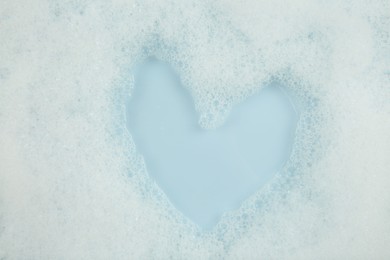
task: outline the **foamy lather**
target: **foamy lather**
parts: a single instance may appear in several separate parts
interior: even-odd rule
[[[389,259],[389,184],[389,99],[389,40],[388,3],[381,1],[259,1],[218,1],[210,2],[188,1],[42,1],[0,3],[0,257],[12,259],[147,259],[160,258],[189,259],[222,258],[299,259],[321,257],[335,259],[354,258]],[[212,233],[200,233],[171,207],[162,193],[147,176],[143,163],[124,127],[123,96],[129,92],[130,68],[151,55],[172,64],[194,97],[202,126],[213,128],[222,123],[231,106],[243,100],[270,81],[281,81],[297,99],[302,112],[296,135],[296,144],[288,165],[270,185],[246,201],[241,209],[223,218]],[[215,99],[222,107],[213,107]]]

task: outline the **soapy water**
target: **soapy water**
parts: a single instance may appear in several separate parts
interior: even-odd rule
[[[205,230],[215,226],[224,212],[238,208],[241,202],[267,183],[277,171],[282,168],[290,153],[297,119],[297,115],[291,102],[278,84],[273,84],[242,103],[232,108],[225,122],[216,129],[204,129],[199,126],[193,103],[189,94],[180,84],[180,80],[167,64],[152,60],[139,67],[135,81],[135,89],[127,103],[126,110],[126,125],[136,144],[136,148],[143,156],[149,175],[154,178],[176,208]],[[213,104],[219,106],[218,101]]]
[[[389,26],[389,3],[385,1],[181,1],[42,1],[7,1],[0,4],[0,258],[9,259],[233,259],[311,259],[315,258],[348,259],[364,258],[375,259],[389,259],[390,229],[390,162],[387,157],[390,153]],[[147,171],[148,166],[138,149],[136,138],[130,135],[126,128],[124,97],[136,92],[130,70],[151,56],[169,63],[177,73],[193,99],[200,127],[215,130],[229,120],[230,108],[247,101],[272,82],[279,82],[294,100],[300,114],[291,155],[281,170],[262,188],[243,201],[239,208],[226,212],[211,231],[203,232],[177,210]]]

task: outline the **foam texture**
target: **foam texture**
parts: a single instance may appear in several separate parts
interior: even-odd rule
[[[66,0],[6,1],[0,2],[0,259],[314,259],[390,259],[390,119],[390,37],[390,2],[378,0],[334,1],[283,0],[263,1],[210,1],[128,0],[96,1]],[[280,82],[297,102],[301,114],[291,158],[282,171],[264,188],[245,201],[240,209],[226,214],[211,232],[202,232],[172,207],[164,194],[147,174],[143,160],[125,126],[124,97],[133,91],[132,68],[150,56],[168,62],[178,73],[194,99],[200,126],[213,129],[223,123],[231,108],[271,82]]]

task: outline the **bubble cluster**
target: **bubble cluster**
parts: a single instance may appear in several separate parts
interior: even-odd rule
[[[283,1],[193,1],[153,0],[139,1],[40,0],[36,1],[2,1],[0,8],[0,259],[249,259],[311,259],[319,257],[333,259],[384,259],[390,257],[390,159],[390,94],[389,3],[385,1]],[[301,114],[291,159],[274,180],[243,203],[239,210],[226,213],[212,232],[202,232],[171,205],[164,194],[146,172],[145,164],[124,124],[124,97],[132,92],[134,67],[149,57],[155,57],[168,63],[178,72],[183,86],[189,89],[199,115],[199,124],[206,129],[222,125],[231,108],[271,82],[280,82],[296,103]]]

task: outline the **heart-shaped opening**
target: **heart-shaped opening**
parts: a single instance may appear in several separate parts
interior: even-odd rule
[[[170,66],[153,59],[138,67],[135,77],[135,88],[130,98],[126,102],[127,127],[134,140],[138,150],[144,158],[149,175],[153,177],[175,207],[195,223],[205,229],[211,229],[225,212],[238,208],[245,199],[265,185],[283,166],[288,159],[291,152],[298,115],[289,97],[284,91],[282,86],[275,83],[271,84],[239,104],[233,106],[227,118],[221,126],[212,130],[202,128],[198,123],[198,117],[193,100],[188,90],[181,86],[179,78]]]

